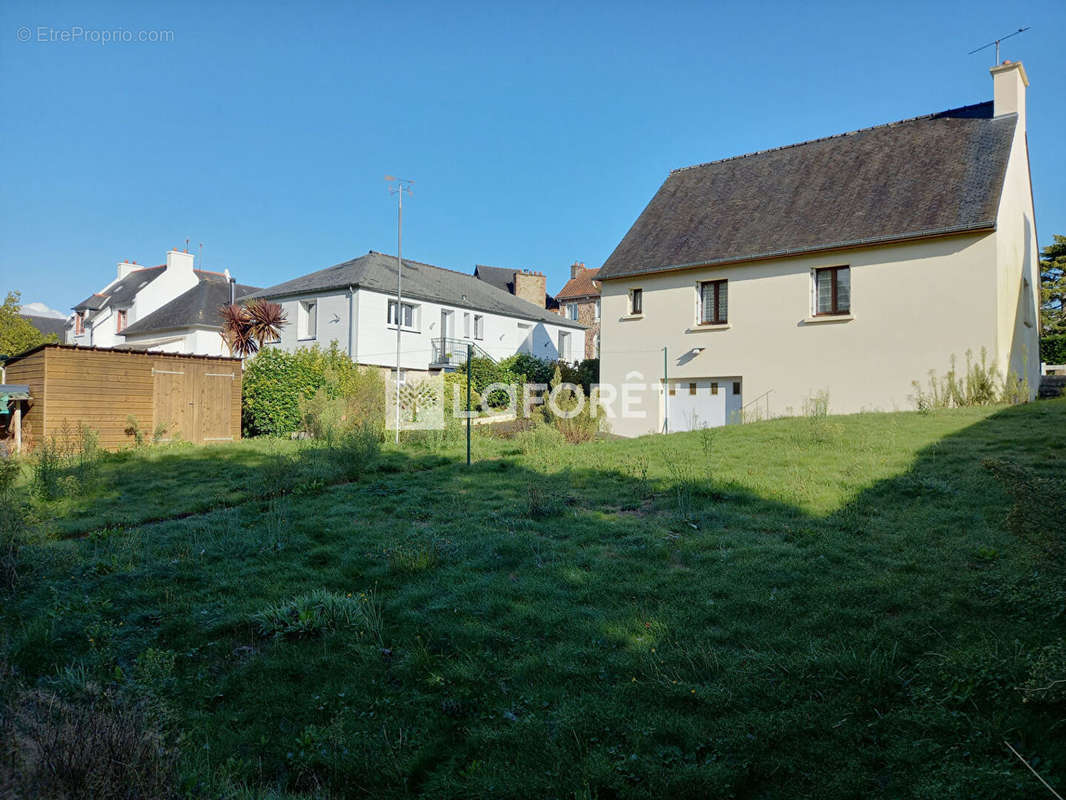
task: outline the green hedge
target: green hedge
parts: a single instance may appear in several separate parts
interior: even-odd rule
[[[366,424],[377,424],[384,407],[384,383],[377,369],[354,365],[347,355],[339,351],[334,341],[328,350],[302,348],[292,353],[272,348],[261,351],[248,363],[244,374],[242,406],[242,427],[246,436],[267,435],[286,435],[300,428],[300,397],[312,397],[320,387],[325,387],[329,397],[358,397],[361,413],[367,416]]]
[[[1066,334],[1058,334],[1043,337],[1040,342],[1040,353],[1041,361],[1045,363],[1059,365],[1066,364]]]

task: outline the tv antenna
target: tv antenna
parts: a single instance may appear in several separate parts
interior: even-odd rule
[[[1027,26],[1018,29],[1012,33],[1002,36],[995,40],[973,50],[968,53],[970,55],[975,54],[990,47],[995,47],[995,56],[994,67],[1000,63],[1000,43],[1005,40],[1029,30],[1031,26]]]

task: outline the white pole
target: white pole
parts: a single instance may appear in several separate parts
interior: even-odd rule
[[[401,182],[398,194],[398,236],[397,259],[397,293],[396,316],[395,320],[397,329],[396,342],[395,410],[395,443],[399,445],[400,417],[400,365],[401,343],[402,305],[402,208],[403,186]]]

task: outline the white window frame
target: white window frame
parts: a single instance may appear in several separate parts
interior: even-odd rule
[[[299,300],[297,311],[297,339],[301,341],[307,341],[317,339],[317,307],[318,303],[317,300]]]
[[[484,340],[484,315],[479,314],[475,314],[473,318],[473,338],[476,340]]]
[[[402,329],[409,330],[417,330],[418,322],[418,309],[421,307],[417,304],[403,301],[401,305],[403,322]],[[386,325],[389,328],[396,328],[395,315],[396,301],[393,297],[387,300]]]
[[[594,306],[594,321],[600,321],[601,313],[601,298],[596,298]]]
[[[642,287],[634,287],[628,290],[628,308],[630,316],[643,316],[643,292]],[[640,302],[635,304],[635,299],[639,294]],[[637,307],[639,305],[639,310]]]
[[[472,338],[471,315],[469,312],[464,312],[463,322],[464,328],[464,338],[468,339]]]
[[[577,321],[579,313],[578,303],[566,303],[567,319],[573,321]]]
[[[559,359],[563,361],[567,361],[571,360],[571,351],[572,347],[571,342],[572,337],[570,331],[559,331],[557,339],[557,347],[559,355]]]

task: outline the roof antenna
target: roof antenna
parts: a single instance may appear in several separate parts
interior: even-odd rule
[[[973,50],[967,54],[971,55],[993,46],[995,47],[995,60],[993,66],[1000,64],[1000,42],[1029,30],[1031,26],[1026,26],[1006,35],[1002,36],[994,41]]]

